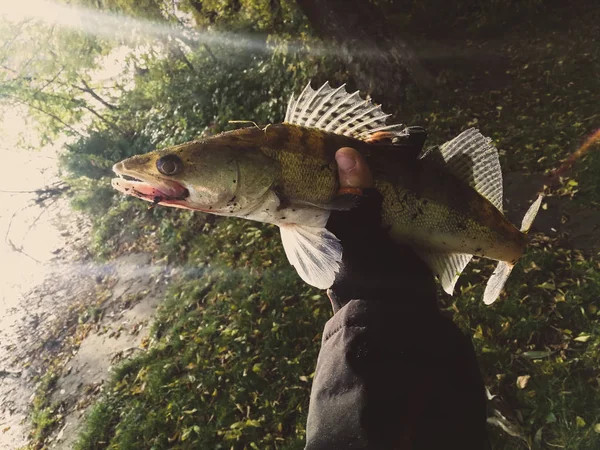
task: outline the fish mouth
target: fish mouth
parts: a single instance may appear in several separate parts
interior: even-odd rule
[[[189,190],[176,181],[152,177],[146,177],[143,175],[129,170],[125,168],[122,162],[113,165],[113,170],[118,177],[111,180],[111,186],[120,192],[154,203],[184,208],[188,208],[185,201],[190,195]]]

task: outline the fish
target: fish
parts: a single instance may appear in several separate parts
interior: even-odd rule
[[[442,145],[423,150],[425,130],[387,123],[390,114],[385,114],[379,105],[361,97],[359,91],[348,93],[344,85],[334,88],[327,83],[315,90],[309,83],[299,95],[290,97],[283,123],[241,128],[179,145],[131,157],[115,164],[112,185],[118,191],[159,205],[247,219],[277,225],[287,258],[305,282],[320,289],[329,289],[342,269],[343,248],[339,239],[325,227],[332,211],[350,209],[356,205],[356,195],[341,192],[334,154],[340,147],[352,147],[362,154],[372,171],[375,187],[383,197],[381,223],[395,242],[410,246],[431,269],[446,293],[452,294],[459,276],[474,256],[499,261],[486,286],[482,301],[489,305],[498,298],[511,271],[526,249],[528,232],[541,204],[541,196],[534,201],[517,229],[502,213],[502,175],[497,148],[475,128],[469,128]]]

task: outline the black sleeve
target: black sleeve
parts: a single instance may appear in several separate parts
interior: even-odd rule
[[[484,387],[470,339],[463,335],[456,325],[431,308],[408,307],[412,302],[351,300],[335,314],[325,327],[310,400],[307,428],[306,450],[335,449],[483,449],[487,447]]]

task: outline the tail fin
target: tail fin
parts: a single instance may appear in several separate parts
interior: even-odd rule
[[[483,300],[486,305],[490,305],[497,299],[501,292],[514,266],[515,265],[504,261],[500,261],[492,275],[488,281],[484,294]],[[526,213],[522,221],[521,230],[522,233],[527,233],[529,230],[540,208],[543,197],[540,195],[532,204]]]
[[[523,219],[520,231],[524,233],[528,232],[540,208],[543,197],[542,195],[539,195],[537,199],[535,200],[526,213]]]
[[[504,261],[500,261],[492,275],[488,281],[484,294],[483,302],[487,305],[492,304],[499,296],[514,266]]]

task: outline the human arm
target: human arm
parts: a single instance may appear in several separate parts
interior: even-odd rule
[[[365,162],[355,150],[345,148],[337,152],[341,188],[347,190],[360,189],[363,194],[359,206],[349,211],[332,213],[327,227],[341,240],[344,250],[343,268],[329,292],[335,314],[325,327],[310,399],[306,449],[434,449],[441,448],[484,449],[486,440],[484,388],[472,345],[452,321],[442,316],[437,308],[436,289],[431,272],[410,248],[393,243],[380,225],[381,196],[372,188],[372,181]]]

